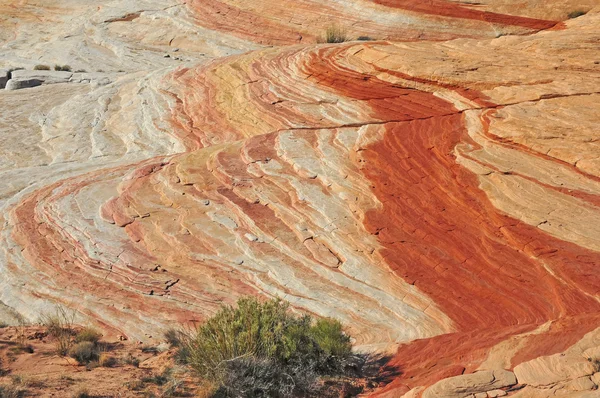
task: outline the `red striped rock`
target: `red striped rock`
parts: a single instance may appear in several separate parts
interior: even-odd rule
[[[599,11],[559,24],[573,3],[561,2],[537,9],[527,2],[520,11],[506,1],[470,6],[453,2],[340,1],[314,12],[315,3],[211,1],[140,11],[134,2],[91,10],[73,6],[70,19],[49,4],[36,6],[10,32],[25,30],[47,9],[57,25],[92,20],[91,29],[79,29],[104,38],[105,47],[73,44],[89,67],[96,58],[115,82],[100,88],[71,82],[1,93],[3,145],[0,160],[3,164],[0,301],[5,307],[32,320],[58,303],[77,309],[81,321],[95,322],[110,332],[145,341],[160,334],[166,325],[200,322],[241,296],[280,297],[291,302],[296,311],[338,318],[347,326],[359,349],[388,351],[401,375],[375,393],[381,396],[456,396],[487,393],[519,382],[522,397],[546,387],[587,394],[597,383],[589,362],[598,342],[600,238],[600,168],[598,146],[600,67],[595,44],[600,41]],[[313,44],[331,22],[345,17],[351,37],[366,34],[378,39],[455,39],[447,41],[385,41]],[[53,40],[41,51],[40,59],[62,59]],[[510,375],[513,369],[517,379],[495,384],[495,374]]]

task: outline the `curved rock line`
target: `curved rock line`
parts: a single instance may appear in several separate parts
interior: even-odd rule
[[[76,97],[42,120],[41,146],[49,159],[25,161],[23,170],[50,163],[48,176],[36,175],[34,184],[26,188],[21,181],[2,191],[4,259],[1,300],[28,315],[52,302],[74,307],[112,332],[143,340],[158,335],[167,323],[196,323],[213,314],[222,305],[247,294],[285,298],[299,311],[341,319],[363,350],[396,350],[392,363],[403,373],[381,393],[395,395],[428,386],[443,378],[484,369],[509,368],[539,357],[568,350],[598,326],[599,211],[600,171],[596,148],[600,75],[590,44],[599,41],[598,14],[591,13],[588,25],[575,19],[565,29],[485,41],[460,39],[442,43],[355,43],[269,48],[175,69],[158,82],[159,71],[138,86],[124,79],[101,95]],[[211,13],[195,13],[200,24],[244,38],[256,37],[256,23],[267,28],[264,43],[293,43],[297,33],[312,40],[328,20],[292,29],[250,5],[230,0],[205,2],[208,11],[226,12],[228,24],[210,21]],[[472,21],[468,18],[492,18],[496,24],[517,26],[515,34],[548,28],[549,21],[504,16],[440,2],[402,13],[432,24],[432,37],[446,37],[433,29],[446,17],[459,18],[453,37],[489,34],[490,21]],[[97,119],[83,114],[81,126],[91,120],[94,127],[86,151],[62,149],[72,131],[86,131],[62,123],[80,98],[100,103]],[[564,128],[573,114],[562,109],[578,110],[578,136],[572,149],[574,132]],[[145,111],[131,120],[116,111],[122,108]],[[60,179],[62,163],[83,163]],[[342,7],[323,10],[339,17],[348,12],[346,1]],[[111,24],[130,24],[147,15],[136,18],[116,18]],[[391,12],[389,8],[371,3],[369,13]],[[392,33],[410,36],[410,22]],[[409,9],[413,3],[404,1],[388,4]],[[298,17],[315,4],[305,1]],[[274,14],[286,7],[285,2],[273,7]],[[107,156],[104,166],[92,159]],[[89,138],[71,134],[83,143]],[[13,294],[23,285],[23,296]],[[559,49],[570,53],[562,60]]]
[[[529,33],[562,25],[559,22],[480,10],[448,1],[425,2],[409,0],[383,0],[333,1],[327,4],[313,0],[294,0],[251,2],[236,0],[192,0],[188,5],[194,13],[199,25],[215,31],[220,31],[261,44],[272,45],[286,45],[302,43],[313,43],[324,36],[326,29],[333,25],[340,25],[352,39],[363,36],[375,39],[398,40],[446,40],[458,37],[492,37],[501,33]],[[452,32],[448,32],[448,24],[453,24]]]

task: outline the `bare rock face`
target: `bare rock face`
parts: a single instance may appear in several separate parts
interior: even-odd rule
[[[6,88],[5,87],[9,77],[9,73],[10,73],[8,69],[0,69],[0,89]]]
[[[73,74],[71,72],[59,71],[38,71],[19,70],[12,72],[12,76],[6,85],[6,90],[15,90],[25,88],[37,87],[37,86],[50,84],[65,83],[69,82]]]
[[[166,325],[202,322],[220,307],[246,295],[284,298],[298,311],[340,319],[361,351],[386,351],[399,374],[374,394],[384,397],[542,396],[594,394],[599,379],[595,360],[600,359],[600,276],[600,150],[599,143],[600,63],[596,43],[600,42],[600,10],[593,1],[481,1],[477,6],[451,1],[273,1],[168,1],[86,2],[29,1],[27,14],[14,5],[2,5],[0,67],[27,67],[14,73],[0,94],[0,248],[0,313],[34,321],[60,304],[75,309],[81,322],[97,323],[109,334],[146,341],[159,338]],[[316,43],[330,25],[344,20],[348,40],[364,35],[376,40]],[[31,71],[36,63],[70,65],[79,72]],[[580,5],[588,14],[567,21],[567,14]]]
[[[422,396],[424,398],[458,398],[473,395],[477,397],[480,395],[487,397],[489,391],[499,390],[499,388],[508,387],[517,384],[517,380],[515,376],[512,372],[501,369],[496,370],[482,371],[474,373],[452,377],[442,380],[425,390]],[[497,396],[496,393],[492,392],[492,395]]]

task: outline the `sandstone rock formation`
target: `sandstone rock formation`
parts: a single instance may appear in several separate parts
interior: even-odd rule
[[[93,6],[74,1],[29,1],[24,8],[1,4],[3,49],[0,68],[63,63],[95,73],[89,76],[67,72],[15,71],[7,88],[26,87],[38,74],[51,84],[0,93],[1,168],[0,203],[0,312],[18,313],[32,321],[58,303],[77,309],[81,320],[94,321],[108,332],[142,340],[156,339],[167,324],[199,322],[242,295],[280,296],[298,310],[341,319],[362,350],[381,350],[394,354],[390,364],[402,373],[377,393],[381,396],[545,396],[559,391],[586,397],[600,382],[595,364],[600,311],[598,266],[600,262],[600,164],[598,138],[600,87],[600,9],[592,2],[486,2],[477,6],[447,1],[340,0],[324,5],[315,1],[106,1]],[[327,27],[340,21],[351,39],[362,35],[384,40],[335,44],[314,44]],[[578,6],[590,11],[584,16],[566,21],[566,15]]]

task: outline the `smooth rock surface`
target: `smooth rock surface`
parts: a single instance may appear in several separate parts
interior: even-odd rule
[[[488,393],[517,382],[524,387],[510,396],[593,395],[597,371],[588,360],[600,346],[600,276],[600,161],[599,154],[600,96],[600,10],[593,1],[481,1],[479,5],[446,1],[337,0],[330,4],[314,1],[31,1],[0,4],[0,68],[26,67],[10,81],[61,82],[20,90],[0,90],[0,298],[0,311],[14,323],[15,313],[32,322],[60,305],[76,309],[78,321],[102,327],[107,334],[147,342],[159,339],[166,325],[199,323],[243,295],[288,299],[296,311],[338,318],[347,328],[359,350],[388,352],[398,375],[374,394],[381,396],[461,396]],[[329,25],[342,21],[350,39],[362,35],[389,40],[316,44]],[[71,65],[73,73],[31,71],[36,64]],[[567,14],[579,6],[588,14],[568,21]]]
[[[514,373],[506,370],[501,369],[497,370],[481,371],[475,373],[462,375],[448,378],[442,380],[425,390],[423,394],[423,398],[457,398],[466,396],[472,394],[476,397],[487,397],[487,391],[496,390],[500,388],[507,387],[517,384],[517,380]]]

